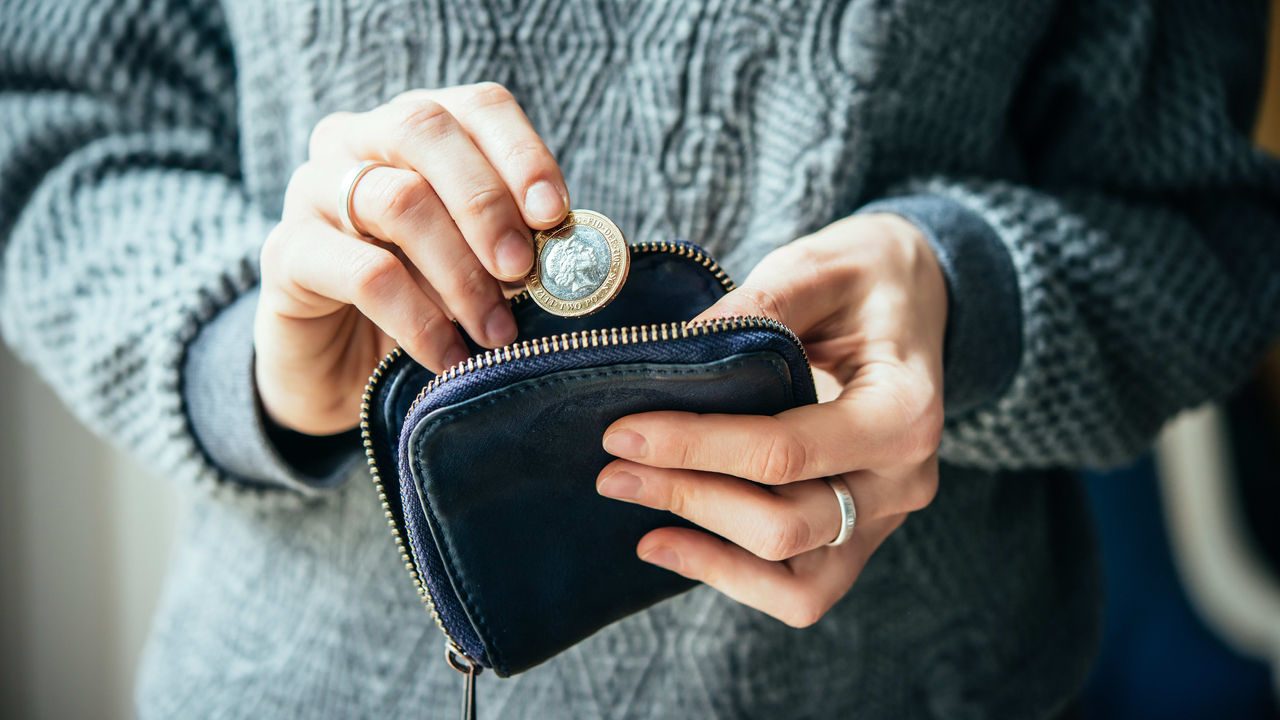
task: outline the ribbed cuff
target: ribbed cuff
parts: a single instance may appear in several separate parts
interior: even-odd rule
[[[946,280],[948,299],[948,318],[944,344],[944,411],[948,418],[958,417],[996,398],[1007,389],[1021,360],[1023,339],[1020,295],[1015,268],[1007,250],[993,228],[977,214],[956,201],[932,195],[912,195],[876,201],[859,209],[859,213],[883,212],[897,215],[916,225],[923,233],[936,255]]]
[[[359,457],[359,439],[355,431],[324,437],[309,436],[276,426],[265,416],[255,386],[253,368],[253,326],[258,293],[255,289],[236,300],[208,323],[189,346],[184,368],[184,395],[188,413],[196,438],[209,459],[226,473],[245,482],[308,491],[335,487],[343,481]]]

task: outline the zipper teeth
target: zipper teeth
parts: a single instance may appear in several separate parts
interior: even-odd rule
[[[791,340],[807,362],[808,358],[800,341],[786,325],[770,318],[750,316],[734,316],[694,322],[674,322],[616,328],[583,330],[529,340],[486,351],[480,355],[473,356],[436,376],[423,387],[409,408],[406,418],[411,415],[428,394],[445,383],[474,371],[519,359],[591,347],[638,344],[701,336],[737,329],[765,328],[781,332]]]
[[[444,626],[431,595],[420,575],[418,568],[407,546],[402,533],[395,520],[380,471],[376,461],[371,431],[371,403],[373,394],[383,375],[392,362],[399,358],[404,352],[397,346],[382,360],[372,374],[362,396],[360,425],[365,456],[384,516],[391,531],[398,552],[422,602],[427,608],[436,624],[452,644],[457,645]]]
[[[698,248],[686,244],[667,241],[646,241],[628,245],[631,253],[667,253],[691,259],[710,272],[727,293],[734,290],[736,285],[723,269],[709,256]],[[524,290],[510,298],[509,302],[514,307],[530,300],[529,292]]]
[[[619,329],[580,331],[523,342],[488,351],[481,356],[475,356],[435,377],[420,392],[409,409],[411,414],[427,393],[444,382],[474,370],[521,358],[572,349],[668,340],[745,327],[766,327],[785,333],[808,361],[803,346],[791,330],[781,323],[768,318],[734,317],[693,323],[676,322]],[[421,600],[444,635],[455,648],[459,647],[443,624],[433,599],[408,548],[401,530],[395,520],[374,452],[370,419],[372,396],[388,367],[403,354],[403,349],[396,347],[382,359],[367,383],[362,397],[360,425],[365,456],[376,491],[398,552]],[[630,245],[631,253],[664,252],[691,259],[710,272],[727,293],[737,287],[723,269],[709,256],[693,246],[665,241],[647,241]],[[525,290],[509,299],[513,307],[530,300],[529,293]]]

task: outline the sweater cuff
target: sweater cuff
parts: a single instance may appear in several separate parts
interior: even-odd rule
[[[948,300],[948,317],[944,343],[944,408],[947,419],[960,416],[1000,396],[1010,384],[1022,357],[1022,328],[1021,303],[1016,273],[1008,251],[994,229],[981,217],[958,202],[938,196],[914,195],[876,201],[859,209],[858,213],[892,213],[909,221],[921,230],[937,257],[946,281]]]
[[[189,346],[184,364],[183,396],[196,439],[211,462],[229,475],[251,484],[278,486],[304,491],[331,488],[341,483],[359,457],[359,438],[355,430],[329,437],[310,436],[280,427],[266,416],[258,396],[253,373],[253,326],[258,294],[256,289],[240,297],[206,324]]]

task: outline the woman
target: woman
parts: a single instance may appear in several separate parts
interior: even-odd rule
[[[538,668],[509,680],[482,679],[482,713],[492,717],[1055,717],[1070,702],[1087,672],[1100,614],[1094,549],[1076,484],[1051,468],[1117,463],[1141,450],[1166,417],[1229,389],[1280,327],[1280,170],[1247,142],[1261,54],[1263,4],[1017,3],[1004,8],[907,0],[884,3],[440,3],[429,1],[27,2],[12,3],[2,22],[3,324],[6,340],[40,368],[86,422],[192,486],[191,507],[141,675],[138,706],[143,717],[434,717],[455,710],[457,676],[440,661],[440,638],[399,569],[352,436],[360,388],[377,358],[396,343],[435,370],[464,357],[449,316],[488,347],[513,337],[501,283],[520,279],[532,261],[528,230],[552,227],[572,204],[606,213],[635,240],[681,236],[707,247],[744,286],[708,312],[768,314],[794,327],[823,376],[830,401],[770,418],[652,414],[620,419],[601,440],[618,459],[600,474],[600,493],[681,513],[709,532],[658,529],[637,546],[640,557],[707,584],[610,627]],[[859,511],[853,538],[833,548],[841,513],[824,477],[846,485]],[[349,170],[369,159],[383,164],[351,184]]]

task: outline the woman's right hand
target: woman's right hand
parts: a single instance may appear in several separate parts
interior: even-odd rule
[[[318,436],[349,430],[358,422],[361,391],[372,369],[397,343],[421,364],[437,372],[466,358],[468,353],[450,318],[455,318],[474,340],[491,348],[513,341],[517,330],[499,281],[518,282],[534,262],[530,229],[546,229],[562,221],[568,210],[568,196],[559,166],[510,93],[499,84],[485,83],[435,90],[414,90],[366,113],[336,113],[320,120],[311,137],[308,160],[293,174],[286,193],[282,222],[269,234],[261,253],[261,293],[255,321],[255,378],[267,416],[284,427]],[[355,237],[339,220],[342,183],[351,168],[368,159],[392,166],[372,168],[357,184],[351,200],[352,218],[370,237]]]

